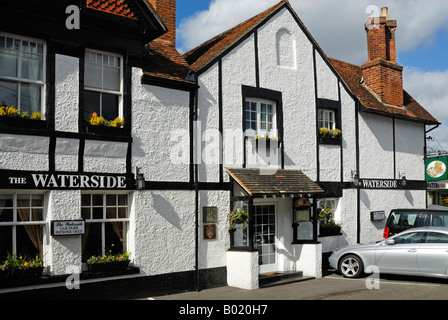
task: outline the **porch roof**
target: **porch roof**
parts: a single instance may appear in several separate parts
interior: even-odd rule
[[[324,193],[324,190],[317,184],[299,170],[278,169],[274,174],[260,174],[260,169],[232,169],[226,168],[226,170],[233,179],[251,196],[294,194],[309,194]]]

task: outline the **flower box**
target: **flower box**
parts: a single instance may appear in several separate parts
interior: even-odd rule
[[[86,264],[88,265],[88,270],[95,273],[100,272],[108,272],[124,270],[128,268],[130,260],[126,261],[115,261],[103,263]]]
[[[32,268],[21,269],[7,270],[0,270],[0,281],[10,281],[26,279],[33,279],[41,277],[43,272],[44,267],[34,267]]]
[[[120,127],[110,127],[104,126],[86,125],[86,132],[90,134],[96,134],[110,136],[121,136],[125,135],[125,129]]]
[[[322,237],[336,235],[340,235],[341,233],[341,228],[340,226],[328,227],[323,227],[321,226],[319,230],[319,236]]]
[[[27,118],[11,117],[0,117],[0,127],[5,128],[17,128],[38,129],[47,129],[47,121],[43,120],[35,120]]]

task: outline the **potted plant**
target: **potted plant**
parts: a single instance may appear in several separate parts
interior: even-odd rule
[[[42,276],[43,268],[43,264],[42,260],[38,255],[34,258],[29,258],[21,255],[17,255],[13,254],[8,254],[5,261],[0,265],[0,279],[5,280],[10,280],[27,279],[36,278]]]
[[[246,210],[233,210],[229,212],[227,216],[227,220],[229,224],[229,231],[231,231],[235,230],[236,225],[241,225],[238,227],[243,228],[248,224],[249,218],[248,214]]]
[[[332,136],[330,137],[337,138],[341,137],[342,131],[339,129],[333,129],[329,131],[329,134]]]
[[[105,272],[112,271],[123,270],[127,268],[130,262],[130,253],[126,251],[126,252],[119,254],[113,254],[109,250],[109,255],[99,256],[92,256],[86,261],[89,271],[94,272]]]
[[[92,133],[112,135],[117,134],[121,134],[125,123],[124,119],[117,117],[113,120],[107,120],[102,116],[98,116],[96,112],[94,112],[87,122],[87,132]]]
[[[269,149],[271,145],[271,141],[275,142],[277,143],[273,143],[273,147],[276,148],[278,147],[278,143],[279,139],[278,138],[274,136],[270,136],[269,133],[265,133],[265,135],[264,136],[258,135],[255,136],[254,139],[256,143],[256,147],[258,150],[259,142],[259,141],[264,140],[266,149]]]
[[[333,219],[332,219],[328,221],[328,222],[320,224],[319,234],[321,237],[324,236],[339,235],[341,232],[341,224],[336,223]]]

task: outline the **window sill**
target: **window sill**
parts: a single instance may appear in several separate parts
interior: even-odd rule
[[[320,144],[335,145],[341,145],[342,141],[342,138],[340,137],[320,137],[319,135],[318,139],[318,143]]]

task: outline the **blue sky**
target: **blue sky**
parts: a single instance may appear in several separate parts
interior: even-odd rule
[[[397,49],[398,63],[404,67],[404,88],[443,124],[431,134],[435,140],[428,142],[428,146],[438,149],[448,150],[448,61],[447,57],[448,43],[448,1],[444,0],[316,0],[288,0],[300,18],[327,55],[341,60],[360,65],[367,60],[366,36],[363,25],[367,17],[372,16],[384,6],[389,7],[389,18],[397,21]],[[279,0],[177,0],[177,47],[180,52],[184,52],[270,7],[276,4]]]

